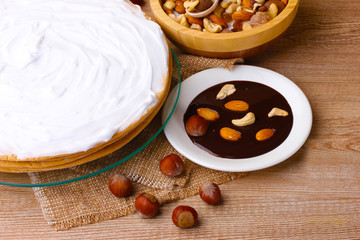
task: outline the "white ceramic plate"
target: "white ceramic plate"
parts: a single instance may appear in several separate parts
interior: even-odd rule
[[[218,170],[236,172],[257,170],[272,166],[281,162],[287,159],[299,150],[308,137],[312,126],[312,113],[310,104],[303,92],[289,79],[275,72],[263,68],[244,65],[234,66],[232,71],[220,68],[209,69],[198,73],[185,80],[181,85],[181,90],[178,104],[173,115],[164,129],[165,135],[174,148],[187,158],[196,163],[205,167]],[[194,145],[186,133],[183,121],[184,114],[191,101],[200,93],[206,89],[217,84],[232,80],[242,80],[260,83],[268,86],[276,90],[286,98],[293,112],[293,126],[289,135],[283,143],[271,151],[255,157],[238,159],[234,159],[222,158],[214,156]],[[166,119],[174,105],[178,88],[178,86],[171,91],[162,111],[162,121]]]

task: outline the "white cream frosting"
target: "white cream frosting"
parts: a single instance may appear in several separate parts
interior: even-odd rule
[[[124,130],[139,119],[158,102],[156,94],[164,89],[164,81],[168,72],[168,49],[165,38],[159,26],[146,18],[139,6],[134,5],[127,0],[0,0],[0,155],[16,155],[19,159],[73,153],[87,150],[97,144],[108,141],[116,132]]]

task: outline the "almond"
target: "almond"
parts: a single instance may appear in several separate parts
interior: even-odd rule
[[[220,117],[218,113],[215,111],[208,108],[198,108],[197,111],[198,115],[205,119],[205,120],[212,121],[213,121],[219,118]]]
[[[241,137],[241,133],[231,128],[227,127],[224,127],[220,129],[220,135],[223,139],[232,141],[236,141],[240,139]]]
[[[177,0],[175,3],[175,11],[176,11],[180,14],[182,14],[186,12],[183,1],[179,0]]]
[[[171,10],[168,9],[166,10],[165,11],[167,15],[173,14],[175,13]]]
[[[186,13],[186,17],[190,25],[191,24],[197,24],[201,26],[202,28],[203,26],[203,20],[198,18],[193,17],[187,14]]]
[[[235,11],[232,15],[232,19],[235,20],[247,21],[251,19],[250,18],[254,15],[254,13],[245,11]]]
[[[211,14],[209,17],[211,21],[222,26],[223,27],[227,28],[228,26],[228,25],[225,20],[218,16],[214,14]]]
[[[233,28],[232,31],[234,32],[238,32],[243,30],[243,22],[240,20],[234,20],[233,24]]]
[[[251,0],[243,0],[241,4],[242,4],[242,6],[248,9],[252,9],[254,4],[253,4]]]
[[[256,133],[256,139],[259,141],[263,141],[267,140],[273,136],[275,132],[275,130],[274,129],[266,128],[261,130]]]
[[[234,111],[245,111],[249,109],[249,104],[244,101],[238,100],[233,100],[228,102],[223,106],[228,109]]]

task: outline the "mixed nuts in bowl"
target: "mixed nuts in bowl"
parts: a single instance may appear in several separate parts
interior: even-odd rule
[[[294,19],[298,8],[299,0],[204,0],[150,0],[151,7],[156,20],[162,28],[166,35],[176,45],[185,51],[192,54],[201,56],[222,58],[241,57],[245,58],[253,56],[265,50],[277,40],[286,30],[290,25]],[[215,8],[209,14],[208,10],[211,8]],[[206,15],[202,15],[205,11]]]

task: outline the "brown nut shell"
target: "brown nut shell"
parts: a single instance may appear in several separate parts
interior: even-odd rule
[[[183,172],[184,168],[184,163],[182,159],[176,154],[172,154],[165,156],[160,163],[159,167],[161,172],[165,175],[169,177],[174,177],[179,175]]]
[[[120,174],[116,173],[112,175],[109,180],[109,188],[110,190],[115,196],[120,197],[126,197],[130,195],[133,191],[133,185],[130,179],[126,177],[127,176]]]
[[[189,135],[194,136],[196,137],[205,135],[208,129],[206,120],[198,115],[193,115],[187,120],[185,125],[186,131]]]
[[[183,228],[188,228],[193,226],[197,223],[198,217],[197,211],[193,208],[189,206],[178,206],[173,210],[172,219],[173,223],[178,227]]]
[[[147,193],[141,193],[135,200],[135,207],[138,212],[141,213],[142,216],[146,218],[150,218],[154,216],[155,216],[158,211],[159,207],[159,203],[155,196],[152,195]]]
[[[214,205],[219,203],[221,199],[221,193],[220,189],[218,185],[212,182],[204,182],[199,188],[199,194],[202,200],[206,202],[207,204]]]

